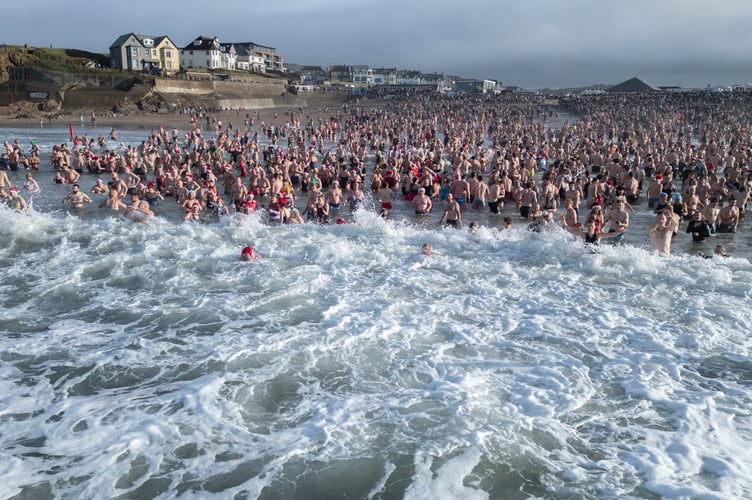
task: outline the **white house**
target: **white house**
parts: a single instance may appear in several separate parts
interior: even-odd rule
[[[397,72],[396,68],[373,68],[371,71],[371,82],[376,85],[397,85]]]
[[[181,62],[184,67],[199,67],[211,69],[232,70],[236,69],[236,61],[237,55],[233,44],[220,44],[218,38],[200,36],[181,49]]]
[[[241,46],[237,48],[237,52],[236,69],[258,73],[262,73],[266,71],[265,62],[263,56],[246,47]]]
[[[352,65],[352,81],[355,83],[362,83],[373,84],[373,79],[372,77],[373,73],[371,68],[367,65]]]

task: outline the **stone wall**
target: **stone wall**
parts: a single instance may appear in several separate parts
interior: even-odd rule
[[[267,79],[262,79],[254,81],[237,82],[233,81],[191,81],[179,80],[157,79],[154,83],[154,91],[166,96],[171,94],[205,96],[212,95],[225,95],[231,98],[260,98],[280,96],[285,90],[285,82],[281,80]]]

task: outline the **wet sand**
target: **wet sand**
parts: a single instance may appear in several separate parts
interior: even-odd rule
[[[45,118],[0,118],[0,128],[56,128],[73,126],[76,134],[84,133],[88,130],[96,129],[99,133],[103,129],[128,130],[149,130],[163,126],[170,129],[174,128],[185,130],[191,126],[189,115],[180,113],[160,114],[146,113],[114,116],[98,116],[95,126],[91,125],[90,114],[85,116],[83,129],[79,117],[73,114],[67,116],[54,118],[50,121]],[[258,123],[257,111],[260,115],[260,119],[266,123],[277,126],[284,125],[289,118],[290,107],[240,111],[221,111],[207,113],[212,117],[222,121],[224,127],[231,123],[235,127],[242,127],[247,113]],[[304,113],[313,115],[315,119],[326,114],[322,112],[317,108],[303,108]],[[205,120],[200,118],[196,124],[204,128]],[[293,111],[297,113],[297,107]]]
[[[190,127],[190,115],[178,112],[168,113],[132,112],[128,114],[120,114],[113,116],[112,113],[97,112],[96,126],[92,126],[91,117],[91,110],[85,111],[75,110],[49,120],[47,113],[39,112],[37,116],[20,118],[0,115],[0,128],[55,128],[73,126],[76,134],[80,133],[81,128],[80,115],[84,114],[84,130],[98,129],[135,130],[148,130],[161,126],[185,130]],[[348,103],[347,95],[335,94],[330,97],[315,99],[312,104],[292,102],[285,106],[255,109],[210,111],[208,116],[222,121],[223,127],[231,123],[234,128],[242,127],[247,114],[254,119],[257,125],[260,121],[277,126],[284,125],[290,118],[290,111],[298,117],[301,107],[304,115],[312,117],[316,122],[320,118],[327,119],[342,113],[343,105]],[[358,106],[379,107],[384,105],[384,101],[364,100]],[[206,123],[204,118],[199,118],[197,124],[204,129]]]

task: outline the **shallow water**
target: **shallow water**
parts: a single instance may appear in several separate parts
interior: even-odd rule
[[[67,187],[51,185],[39,174],[44,191],[26,215],[0,208],[0,394],[0,496],[25,498],[200,497],[216,494],[226,498],[569,498],[638,497],[742,498],[752,496],[752,421],[752,356],[749,335],[752,268],[741,244],[745,233],[734,236],[735,257],[703,260],[689,251],[664,259],[647,250],[647,234],[630,230],[627,246],[604,246],[594,255],[561,230],[535,235],[521,228],[499,233],[490,221],[475,234],[438,227],[437,216],[424,225],[397,216],[390,223],[363,209],[346,225],[269,227],[257,215],[227,217],[217,224],[181,224],[172,210],[150,224],[132,224],[87,206],[82,216],[58,209]],[[240,263],[238,250],[250,242],[264,257],[260,262]],[[431,242],[438,254],[420,256],[421,243]]]

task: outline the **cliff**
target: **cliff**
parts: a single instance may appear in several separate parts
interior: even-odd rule
[[[198,81],[167,79],[146,79],[128,74],[114,75],[98,75],[29,70],[29,79],[0,82],[0,118],[31,118],[45,116],[51,113],[56,116],[89,112],[127,114],[134,112],[162,113],[190,106],[217,109],[262,109],[280,107],[328,106],[342,102],[346,98],[342,94],[333,92],[296,95],[286,91],[286,82],[280,79],[248,76],[241,81]]]

